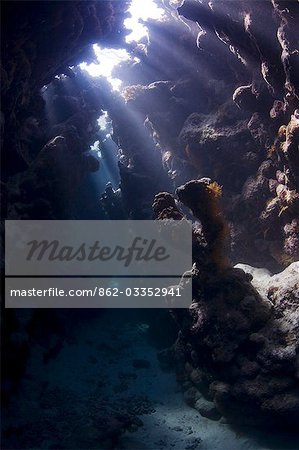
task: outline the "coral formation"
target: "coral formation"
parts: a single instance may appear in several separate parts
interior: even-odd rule
[[[245,265],[239,265],[234,268],[222,260],[224,254],[223,243],[225,227],[217,203],[219,192],[219,185],[204,179],[189,182],[177,190],[178,197],[190,209],[202,225],[201,231],[193,229],[194,249],[192,274],[193,290],[193,301],[188,311],[178,312],[173,309],[172,314],[180,328],[178,338],[170,353],[175,365],[178,379],[182,385],[186,402],[197,409],[204,416],[218,420],[222,414],[231,422],[239,423],[296,427],[299,418],[298,359],[299,316],[298,311],[299,288],[298,283],[299,268],[298,263],[291,264],[285,271],[271,277],[268,272],[251,268]],[[172,209],[172,218],[179,219],[174,199],[170,194],[164,193],[156,196],[154,207],[158,218],[164,219],[166,212]],[[215,242],[218,246],[217,258],[215,258]],[[197,256],[202,246],[201,259]]]
[[[176,190],[179,200],[191,210],[194,216],[200,220],[202,227],[202,231],[206,241],[209,252],[209,262],[212,263],[216,270],[224,270],[229,264],[225,256],[224,250],[225,240],[228,234],[228,230],[225,222],[220,212],[219,199],[221,195],[221,187],[216,183],[204,177],[203,179],[190,181]]]

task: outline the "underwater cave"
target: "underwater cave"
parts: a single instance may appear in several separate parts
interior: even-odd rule
[[[1,449],[8,450],[66,449],[71,450],[286,450],[299,448],[299,6],[298,0],[77,0],[1,1],[1,284],[2,288],[1,317]],[[145,306],[108,307],[84,307],[81,290],[76,290],[76,307],[30,306],[28,289],[15,308],[6,302],[8,287],[18,279],[25,286],[41,285],[43,275],[50,296],[57,287],[52,283],[64,274],[57,269],[55,278],[36,270],[36,276],[10,272],[12,266],[22,267],[19,261],[8,259],[7,233],[16,236],[15,247],[20,250],[25,236],[16,228],[18,224],[44,228],[50,237],[58,222],[64,236],[69,236],[69,224],[82,223],[81,237],[88,240],[91,227],[109,231],[110,225],[123,240],[130,227],[173,223],[177,234],[180,224],[190,223],[190,265],[177,284],[192,295],[187,307],[155,307],[151,286],[147,290]],[[66,275],[78,287],[94,274],[87,269],[76,280]],[[115,268],[107,293],[124,280]],[[177,252],[185,248],[184,235],[179,235],[175,244]],[[155,281],[145,272],[147,286]]]

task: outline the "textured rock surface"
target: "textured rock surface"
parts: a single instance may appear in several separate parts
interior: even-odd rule
[[[224,247],[223,242],[225,236],[219,224],[224,222],[220,215],[219,206],[212,197],[207,195],[204,202],[199,189],[207,190],[208,186],[214,184],[203,179],[189,182],[177,190],[178,197],[202,223],[202,229],[193,231],[193,257],[194,263],[192,271],[193,293],[193,301],[188,311],[171,311],[181,330],[172,351],[178,378],[182,385],[186,402],[197,409],[201,414],[215,418],[224,416],[233,423],[239,423],[296,427],[299,417],[298,365],[299,319],[298,307],[299,299],[299,263],[292,263],[285,271],[273,276],[264,269],[255,269],[245,265],[239,265],[234,268],[223,262]],[[166,192],[163,197],[169,201],[155,203],[156,211],[160,204],[159,217],[163,217],[163,207],[175,219],[179,219],[173,198],[171,209],[167,206],[172,202]],[[214,403],[214,407],[200,400],[200,393]],[[217,259],[212,245],[218,241]],[[193,196],[195,188],[197,196]],[[214,230],[212,240],[210,234]],[[213,214],[206,213],[213,210]]]
[[[123,34],[122,29],[123,14],[126,6],[125,2],[76,2],[13,2],[5,1],[2,6],[3,28],[2,51],[2,101],[4,125],[4,140],[5,146],[3,150],[5,176],[26,168],[30,154],[30,147],[40,149],[39,136],[43,130],[41,123],[44,118],[44,104],[39,92],[42,87],[52,81],[55,75],[59,75],[63,73],[71,74],[69,67],[92,58],[91,43],[108,40],[121,42]]]
[[[260,2],[253,7],[252,2],[194,1],[186,0],[177,13],[167,6],[164,22],[148,21],[149,42],[125,45],[123,23],[128,2],[34,2],[34,16],[23,2],[4,2],[3,14],[5,18],[2,69],[2,113],[1,118],[5,179],[4,190],[14,216],[29,218],[29,209],[34,210],[30,189],[19,188],[19,180],[6,178],[28,169],[44,146],[57,135],[67,138],[68,151],[84,153],[95,140],[96,120],[104,109],[108,111],[113,124],[113,138],[120,150],[120,165],[121,190],[128,218],[151,218],[150,206],[154,196],[159,191],[170,190],[191,179],[209,176],[223,186],[223,209],[231,231],[230,253],[233,261],[262,265],[277,270],[298,259],[298,227],[296,213],[298,206],[298,41],[296,30],[299,13],[298,2]],[[95,42],[115,47],[124,46],[142,62],[127,61],[115,69],[115,75],[123,80],[125,89],[122,97],[111,90],[108,83],[93,80],[70,68],[83,60],[90,61],[94,58],[90,45]],[[66,217],[70,212],[54,211],[57,196],[50,197],[43,181],[36,177],[28,182],[35,185],[34,191],[43,192],[41,214],[42,218],[51,217]],[[72,184],[79,187],[85,171],[96,170],[98,164],[85,154],[83,165],[79,157],[69,160],[69,179],[74,172]],[[51,189],[61,194],[63,189],[54,173]],[[71,203],[69,192],[64,192],[65,204]],[[48,90],[41,96],[39,89],[48,84]],[[62,74],[64,79],[56,80],[54,76]],[[187,27],[183,17],[190,19]],[[137,199],[135,184],[139,187]],[[25,210],[19,205],[27,203]],[[20,210],[16,214],[15,202]]]
[[[140,69],[122,66],[122,75],[128,85],[125,94],[128,104],[145,118],[162,153],[165,168],[175,187],[193,178],[211,177],[223,186],[223,207],[231,229],[231,256],[234,262],[248,262],[277,270],[298,259],[298,230],[295,221],[298,204],[298,164],[297,119],[299,103],[297,90],[298,80],[298,40],[295,36],[295,26],[299,16],[298,2],[260,2],[253,5],[251,1],[235,2],[186,0],[178,10],[180,17],[194,22],[188,31],[181,22],[166,21],[167,33],[162,33],[163,25],[150,23],[150,43]],[[158,57],[165,62],[165,67],[159,71],[157,65]],[[192,47],[192,39],[197,32],[197,48]],[[172,48],[171,55],[157,43],[162,42],[165,49]],[[179,66],[174,60],[176,55],[180,55]],[[130,86],[132,79],[136,81],[135,86]],[[184,45],[184,58],[181,57]]]
[[[298,417],[298,369],[296,361],[298,336],[297,295],[292,281],[294,264],[283,275],[274,277],[253,286],[246,271],[231,267],[228,259],[278,271],[299,258],[298,91],[298,31],[299,3],[294,1],[240,2],[186,0],[179,10],[180,18],[169,7],[164,22],[149,21],[149,43],[125,46],[123,24],[128,1],[33,2],[4,2],[1,79],[2,106],[1,123],[3,150],[3,177],[4,217],[26,219],[73,219],[71,204],[86,174],[99,169],[99,162],[87,151],[96,138],[97,120],[104,110],[108,112],[113,124],[113,138],[119,150],[120,193],[127,218],[142,219],[152,217],[151,205],[154,199],[154,217],[181,219],[188,212],[180,210],[180,201],[189,206],[197,218],[193,235],[194,266],[192,270],[194,289],[194,302],[188,311],[177,311],[174,316],[181,330],[173,353],[179,380],[183,383],[187,403],[200,405],[199,389],[210,403],[199,406],[205,414],[223,414],[233,422],[247,418],[249,422],[294,424]],[[104,46],[125,47],[142,62],[125,62],[115,71],[126,87],[123,96],[114,92],[105,80],[96,80],[71,67],[94,58],[90,45],[96,42]],[[5,326],[8,366],[13,369],[14,358],[18,360],[15,373],[8,373],[14,383],[24,369],[30,346],[38,342],[39,328],[48,318],[37,315],[28,337],[22,318],[8,312]],[[164,191],[173,191],[183,183],[187,183],[177,191],[178,199]],[[55,343],[48,342],[50,355],[58,350]],[[285,277],[291,282],[283,289]]]

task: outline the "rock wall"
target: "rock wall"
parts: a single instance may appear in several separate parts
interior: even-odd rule
[[[99,164],[86,154],[92,141],[96,126],[96,120],[101,114],[101,102],[91,102],[89,98],[84,98],[84,90],[79,79],[74,80],[74,75],[69,67],[94,58],[91,44],[98,42],[108,45],[118,45],[123,42],[123,22],[125,11],[128,5],[126,2],[65,1],[53,2],[11,2],[7,1],[2,4],[3,27],[2,32],[1,91],[2,169],[3,191],[8,207],[2,216],[14,218],[63,218],[68,216],[66,211],[71,191],[75,191],[86,172],[97,170]],[[40,89],[50,84],[50,99],[47,105]],[[71,92],[63,89],[63,81],[66,77],[72,87]],[[32,205],[38,196],[40,203]]]
[[[123,24],[127,2],[34,2],[34,8],[25,7],[23,2],[14,2],[14,9],[5,1],[3,14],[6,18],[4,32],[2,70],[2,104],[4,193],[8,200],[9,217],[36,217],[37,210],[41,210],[40,217],[62,218],[69,215],[68,204],[87,171],[97,169],[99,165],[87,151],[95,136],[97,119],[103,110],[107,110],[113,122],[113,138],[121,150],[120,159],[121,186],[128,216],[138,218],[151,217],[150,206],[157,191],[172,189],[193,178],[211,177],[223,186],[223,209],[231,230],[230,254],[233,261],[279,269],[298,259],[298,223],[295,212],[298,207],[298,41],[295,30],[299,15],[297,2],[265,1],[253,6],[251,2],[202,2],[186,0],[178,10],[167,7],[164,22],[148,21],[149,42],[125,44]],[[123,62],[115,71],[115,75],[123,80],[125,85],[124,98],[114,93],[107,83],[94,81],[77,69],[69,69],[83,60],[89,61],[93,58],[90,44],[94,42],[125,47],[142,63]],[[64,162],[56,158],[53,180],[40,177],[35,168],[45,164],[46,151],[40,152],[56,136],[63,136],[68,155]],[[31,205],[38,192],[43,204]],[[134,187],[137,182],[141,186],[138,199]],[[47,84],[47,90],[41,96],[40,89]],[[60,185],[60,178],[70,179]],[[64,200],[58,209],[62,192]]]
[[[217,180],[223,187],[223,208],[231,229],[231,257],[234,262],[244,261],[278,270],[298,258],[298,225],[295,212],[298,208],[298,175],[296,171],[298,155],[298,40],[296,31],[299,15],[298,2],[239,2],[216,2],[185,0],[178,10],[179,16],[174,20],[174,11],[161,23],[147,23],[150,31],[148,49],[141,59],[143,68],[126,65],[120,69],[124,79],[139,82],[134,86],[129,85],[125,92],[127,103],[144,117],[163,155],[163,162],[174,187],[193,178],[207,176]],[[139,46],[135,53],[139,56],[142,50]]]
[[[122,45],[124,36],[123,23],[128,3],[124,1],[119,2],[101,1],[27,1],[6,1],[1,4],[2,13],[1,106],[1,140],[2,148],[1,181],[1,207],[3,219],[68,219],[72,217],[70,207],[74,196],[87,173],[98,170],[99,162],[87,151],[93,142],[97,125],[96,121],[102,112],[101,93],[90,92],[88,81],[79,70],[76,78],[69,67],[94,58],[91,44],[100,42],[104,45]],[[44,314],[33,310],[20,311],[6,310],[1,302],[1,328],[2,392],[4,401],[9,400],[24,372],[31,346],[42,344],[45,354],[58,351],[62,341],[59,313],[55,311]],[[4,252],[2,252],[1,265],[1,277],[4,272]],[[1,234],[3,243],[4,226],[2,221]]]
[[[176,190],[177,197],[186,206],[191,209],[193,214],[201,222],[201,228],[195,226],[193,230],[193,266],[190,272],[193,290],[193,302],[188,310],[172,309],[172,315],[180,329],[177,340],[173,347],[160,353],[160,361],[175,368],[186,402],[197,409],[204,416],[217,421],[222,415],[229,423],[296,428],[299,417],[298,365],[299,319],[298,309],[299,289],[299,263],[294,263],[282,272],[272,277],[265,269],[254,269],[247,265],[230,266],[225,254],[225,240],[228,233],[219,206],[220,186],[208,179],[190,181]],[[184,216],[178,208],[174,197],[165,192],[157,196],[153,206],[158,219],[172,218],[181,221]],[[184,275],[180,283],[182,288],[191,280]]]

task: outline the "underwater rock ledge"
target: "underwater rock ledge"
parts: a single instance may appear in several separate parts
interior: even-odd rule
[[[203,415],[216,420],[223,416],[231,423],[251,425],[296,427],[299,419],[298,359],[299,341],[299,262],[293,263],[281,273],[271,276],[268,271],[244,265],[230,266],[224,256],[225,225],[218,206],[219,186],[206,179],[190,181],[176,190],[180,201],[189,207],[202,224],[202,228],[193,227],[193,265],[192,269],[193,301],[188,310],[171,310],[172,315],[180,329],[177,340],[171,349],[161,352],[160,359],[164,364],[174,364],[178,380],[181,384],[186,402],[197,409]],[[154,210],[158,219],[172,218],[180,221],[184,216],[179,209],[177,200],[170,193],[161,193],[155,199]],[[213,247],[216,241],[218,249]]]

